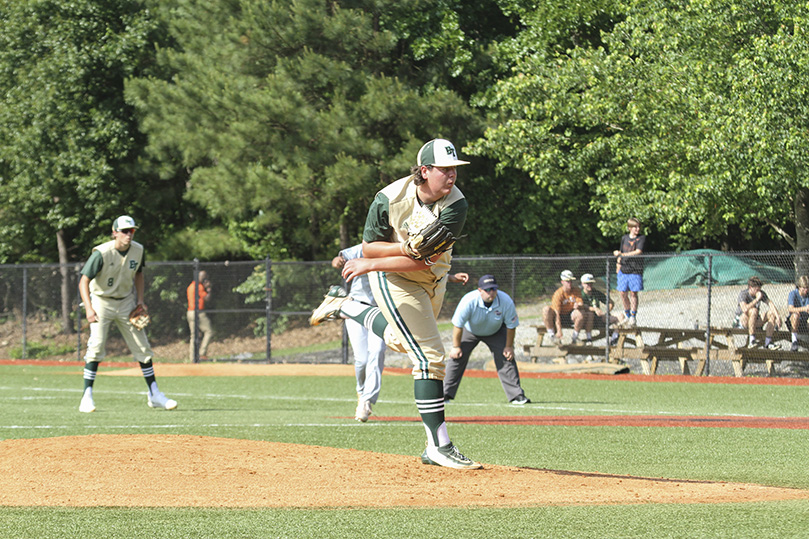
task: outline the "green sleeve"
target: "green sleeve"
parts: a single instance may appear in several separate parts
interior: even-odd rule
[[[465,224],[468,208],[468,204],[465,198],[462,198],[446,208],[442,210],[439,218],[442,223],[457,237],[461,236],[462,231]]]
[[[384,194],[378,193],[375,198],[370,207],[368,213],[363,234],[363,240],[369,243],[377,241],[391,241],[393,234],[393,230],[390,224],[389,215],[389,200]]]
[[[101,270],[103,266],[103,258],[100,252],[94,249],[89,258],[84,265],[80,273],[92,280]]]

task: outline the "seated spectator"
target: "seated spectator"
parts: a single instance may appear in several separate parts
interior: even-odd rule
[[[592,344],[592,330],[595,324],[600,328],[605,328],[606,317],[613,307],[613,302],[607,299],[606,295],[602,292],[594,288],[595,278],[591,273],[583,274],[580,280],[582,287],[581,295],[584,304],[586,344]],[[616,316],[609,314],[609,325],[617,324],[619,320]],[[617,342],[618,334],[614,331],[610,339],[611,344]]]
[[[787,322],[791,331],[791,351],[796,352],[799,350],[798,341],[798,331],[809,333],[809,327],[807,323],[809,319],[809,276],[804,275],[799,277],[796,284],[796,288],[791,291],[788,296],[788,311],[789,315]]]
[[[779,345],[771,341],[774,330],[780,326],[782,322],[779,313],[766,294],[762,289],[762,282],[756,275],[748,279],[748,286],[739,293],[736,312],[737,326],[748,330],[748,347],[752,348],[760,345],[755,336],[755,329],[765,328],[765,339],[764,346],[769,349],[780,349]],[[762,312],[761,308],[762,304],[767,305],[767,310]]]
[[[581,292],[572,282],[576,280],[571,270],[565,270],[560,274],[561,285],[552,296],[551,304],[543,309],[543,318],[547,333],[555,345],[561,344],[562,330],[564,326],[570,327],[572,325],[574,330],[572,337],[571,344],[576,344],[580,333],[585,324],[585,312]]]

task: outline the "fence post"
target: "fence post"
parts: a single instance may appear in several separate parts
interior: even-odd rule
[[[706,324],[706,337],[705,341],[706,351],[706,357],[704,373],[705,377],[710,375],[710,358],[711,326],[711,307],[712,285],[712,262],[713,256],[708,253],[708,278],[707,301]]]
[[[605,362],[609,362],[610,336],[610,332],[609,332],[611,312],[610,306],[611,298],[610,264],[610,256],[605,257],[605,283],[607,303],[606,307],[605,326]]]
[[[199,331],[199,259],[194,257],[193,264],[193,274],[194,296],[194,330],[191,336],[193,343],[193,363],[199,363],[200,359],[199,354],[199,346],[200,342]]]
[[[23,268],[22,305],[22,359],[27,359],[27,279],[27,268]]]
[[[81,361],[81,351],[82,345],[81,340],[82,322],[83,318],[82,315],[82,302],[80,290],[81,274],[81,270],[80,266],[76,266],[78,273],[77,283],[76,318],[77,347],[77,361]]]
[[[266,323],[266,362],[271,364],[271,345],[272,323],[271,317],[272,305],[272,266],[270,257],[268,256],[265,260],[265,290],[267,295],[265,311]]]

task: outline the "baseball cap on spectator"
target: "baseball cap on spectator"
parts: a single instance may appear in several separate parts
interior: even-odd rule
[[[426,166],[449,167],[469,164],[468,161],[459,160],[456,149],[450,141],[443,139],[434,139],[424,144],[418,153],[417,162],[418,166]]]
[[[483,290],[498,289],[498,285],[494,276],[490,274],[482,276],[479,280],[478,287]]]
[[[573,274],[570,270],[565,270],[560,274],[560,279],[563,281],[573,281],[575,280],[575,276]]]
[[[139,228],[136,224],[133,218],[127,215],[123,215],[114,220],[112,227],[112,230],[117,232],[117,231],[129,229],[135,229]]]
[[[585,284],[586,283],[595,283],[596,281],[593,275],[588,273],[581,275],[581,283]]]

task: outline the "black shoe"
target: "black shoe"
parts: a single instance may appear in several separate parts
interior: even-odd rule
[[[799,351],[799,347],[797,342],[792,342],[790,351],[791,350],[793,352],[797,352]]]
[[[453,399],[453,397],[447,396],[445,394],[444,398],[444,402],[447,403],[451,402]]]
[[[610,346],[616,346],[618,341],[618,337],[617,335],[610,338],[609,343]]]

